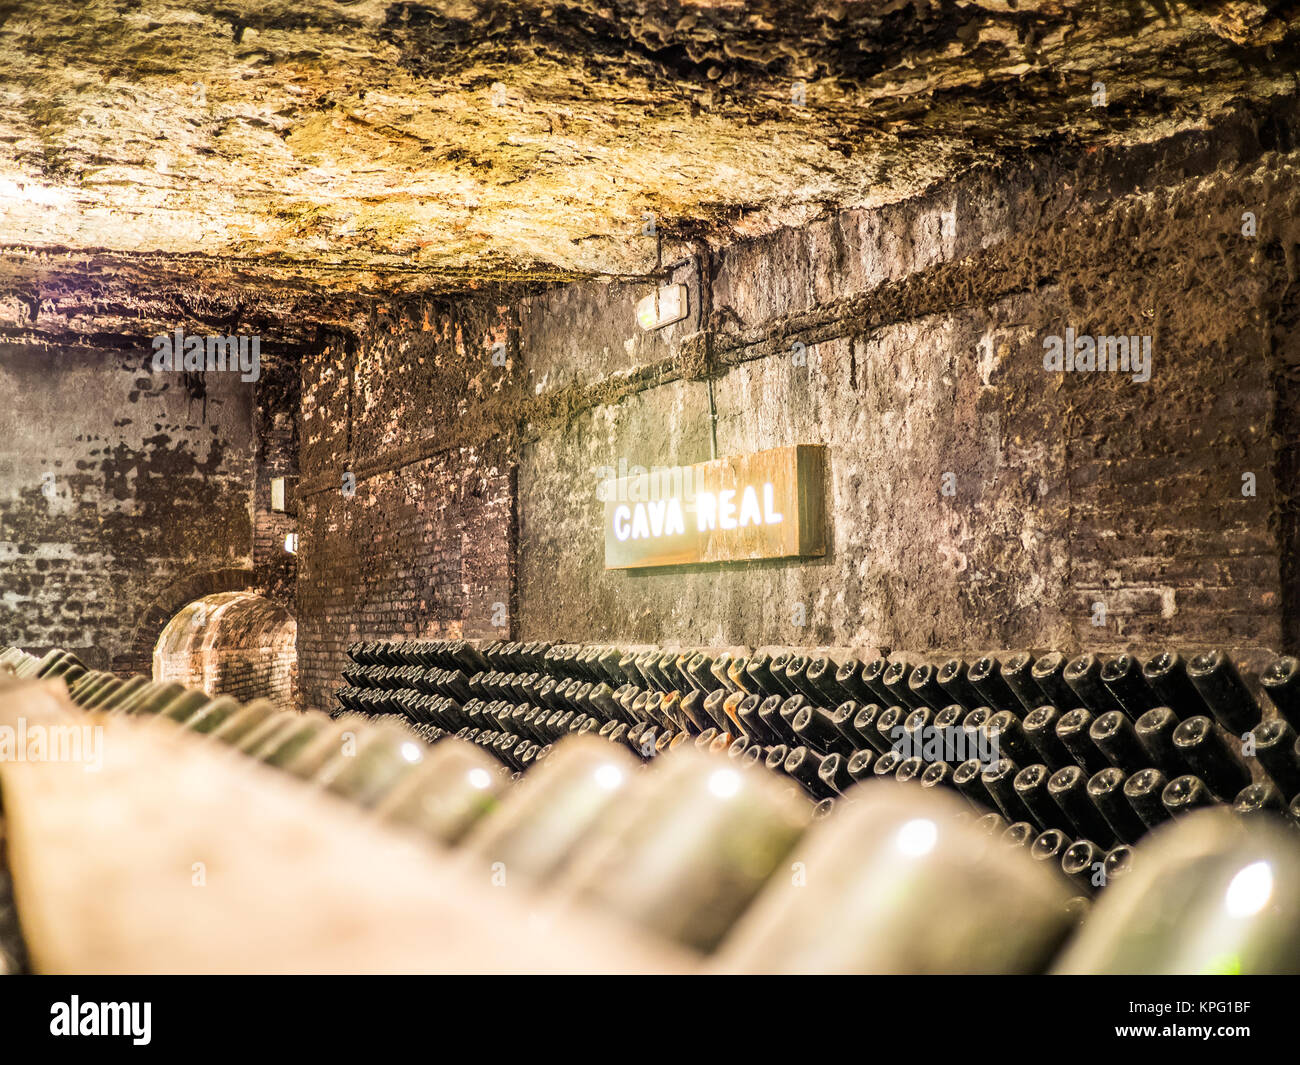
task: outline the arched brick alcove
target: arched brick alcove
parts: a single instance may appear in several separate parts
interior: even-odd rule
[[[247,589],[253,584],[253,573],[251,569],[225,568],[186,576],[167,585],[144,611],[135,625],[134,633],[129,649],[113,658],[109,668],[117,674],[150,673],[154,648],[164,627],[185,605],[210,594]]]
[[[296,621],[284,607],[249,590],[211,594],[187,604],[164,627],[152,654],[152,672],[156,681],[175,681],[214,695],[227,694],[244,701],[266,697],[288,709],[295,705],[297,676]]]

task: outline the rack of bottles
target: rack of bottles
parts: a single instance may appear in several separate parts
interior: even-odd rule
[[[1160,652],[1144,664],[1129,654],[1103,661],[1097,655],[1028,654],[911,665],[903,659],[836,662],[827,657],[556,644],[429,642],[353,643],[338,696],[341,710],[403,717],[415,727],[458,736],[486,748],[515,768],[524,769],[564,735],[594,732],[647,761],[685,743],[780,773],[827,813],[854,783],[879,777],[954,790],[966,799],[984,829],[1057,861],[1078,880],[1102,861],[1113,873],[1124,868],[1131,846],[1150,828],[1197,807],[1224,803],[1245,817],[1269,811],[1300,822],[1300,663],[1280,656],[1261,674],[1260,685],[1275,709],[1267,716],[1229,655],[1217,650],[1185,659],[1176,652]]]
[[[288,711],[88,669],[70,653],[0,652],[0,669],[24,677],[63,677],[73,703],[92,712],[157,718],[237,749],[435,842],[481,874],[507,867],[513,879],[569,906],[601,908],[699,953],[707,967],[730,971],[1030,972],[1217,971],[1230,953],[1234,971],[1300,971],[1300,837],[1296,836],[1297,750],[1297,661],[1280,657],[1259,676],[1264,707],[1226,654],[1158,655],[1147,662],[1054,654],[911,666],[901,662],[833,662],[824,657],[451,641],[355,644],[334,715]]]

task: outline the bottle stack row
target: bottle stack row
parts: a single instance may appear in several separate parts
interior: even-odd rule
[[[951,788],[967,800],[985,829],[1078,872],[1104,863],[1122,869],[1130,846],[1157,824],[1201,806],[1225,804],[1248,816],[1270,811],[1300,821],[1300,662],[1281,656],[1262,673],[1259,685],[1275,709],[1268,716],[1230,657],[1218,650],[1186,658],[1170,650],[1148,658],[1026,653],[915,665],[901,659],[837,662],[826,656],[559,644],[450,642],[354,643],[338,700],[348,710],[399,715],[479,743],[517,761],[532,747],[543,750],[566,734],[594,732],[648,760],[686,743],[782,774],[827,809],[855,783],[870,779],[914,780],[923,788]]]
[[[371,811],[378,820],[424,834],[473,882],[522,889],[530,902],[613,916],[696,953],[703,968],[729,972],[1218,972],[1228,959],[1236,972],[1296,971],[1300,969],[1300,843],[1279,810],[1235,816],[1221,802],[1213,809],[1182,808],[1135,847],[1121,841],[1094,795],[1082,793],[1106,824],[1090,824],[1092,837],[1009,817],[1001,762],[1041,751],[1042,731],[1024,724],[1031,715],[982,704],[951,716],[987,715],[971,728],[998,749],[978,758],[984,792],[971,793],[954,780],[958,770],[925,787],[927,768],[953,760],[921,757],[928,767],[901,784],[892,776],[873,772],[892,750],[854,746],[843,724],[879,703],[833,711],[800,691],[779,698],[766,720],[748,701],[761,693],[725,690],[726,731],[703,707],[717,691],[641,687],[625,691],[589,674],[603,656],[592,649],[553,655],[541,681],[522,670],[547,662],[546,650],[477,648],[488,668],[472,673],[458,667],[457,646],[356,648],[357,670],[442,670],[462,674],[470,699],[448,699],[457,713],[488,722],[427,746],[403,722],[280,710],[85,669],[64,653],[37,659],[12,650],[0,654],[0,672],[64,678],[75,704],[96,713],[149,717],[236,750]],[[478,746],[481,736],[580,712],[528,703],[517,727],[505,693],[569,689],[568,700],[606,716],[599,727],[567,730],[544,758],[517,772]],[[831,779],[831,798],[799,766],[862,753],[873,769],[861,782]],[[1098,720],[1120,712],[1141,737],[1131,710],[1041,704],[1062,718],[1082,709]],[[1222,659],[1192,660],[1184,671],[1197,692],[1205,673],[1223,681]],[[935,716],[956,705],[901,708],[897,730],[880,736],[902,743],[906,723],[919,710]],[[629,737],[638,725],[674,736],[664,750]],[[1014,842],[992,837],[993,818],[1030,827]],[[1050,788],[1052,819],[1074,813]],[[770,752],[793,736],[802,741],[778,760]],[[1032,818],[1040,795],[1017,795]],[[1060,762],[1074,749],[1053,731]],[[1111,882],[1091,898],[1098,876]]]

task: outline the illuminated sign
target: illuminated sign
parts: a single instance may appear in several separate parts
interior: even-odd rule
[[[821,445],[799,445],[609,480],[602,487],[605,529],[605,569],[616,569],[775,558],[820,556],[826,552],[823,493],[824,449]]]

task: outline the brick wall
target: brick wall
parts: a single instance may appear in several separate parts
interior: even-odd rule
[[[0,344],[0,460],[0,638],[38,653],[54,645],[74,650],[93,666],[147,671],[152,645],[166,620],[188,597],[247,584],[251,568],[250,488],[253,474],[253,387],[232,375],[210,375],[203,381],[149,371],[147,354]]]
[[[501,443],[447,449],[439,429],[463,423],[471,407],[509,391],[515,366],[509,313],[501,306],[468,300],[455,305],[415,304],[396,317],[378,316],[360,337],[335,340],[303,363],[301,424],[300,563],[297,600],[301,684],[305,706],[329,708],[349,642],[365,639],[477,636],[496,637],[511,631],[513,571],[513,474]]]
[[[255,583],[267,594],[279,601],[291,605],[296,585],[297,555],[286,550],[286,536],[298,532],[296,513],[271,510],[272,480],[277,477],[296,478],[298,472],[295,415],[289,411],[259,412],[258,435],[258,456],[253,487],[254,529],[253,553]]]
[[[285,709],[296,706],[297,659],[295,650],[296,624],[286,609],[251,591],[208,595],[184,607],[165,627],[153,656],[153,675],[156,680],[174,681],[213,695],[228,695],[246,702],[266,697]]]

